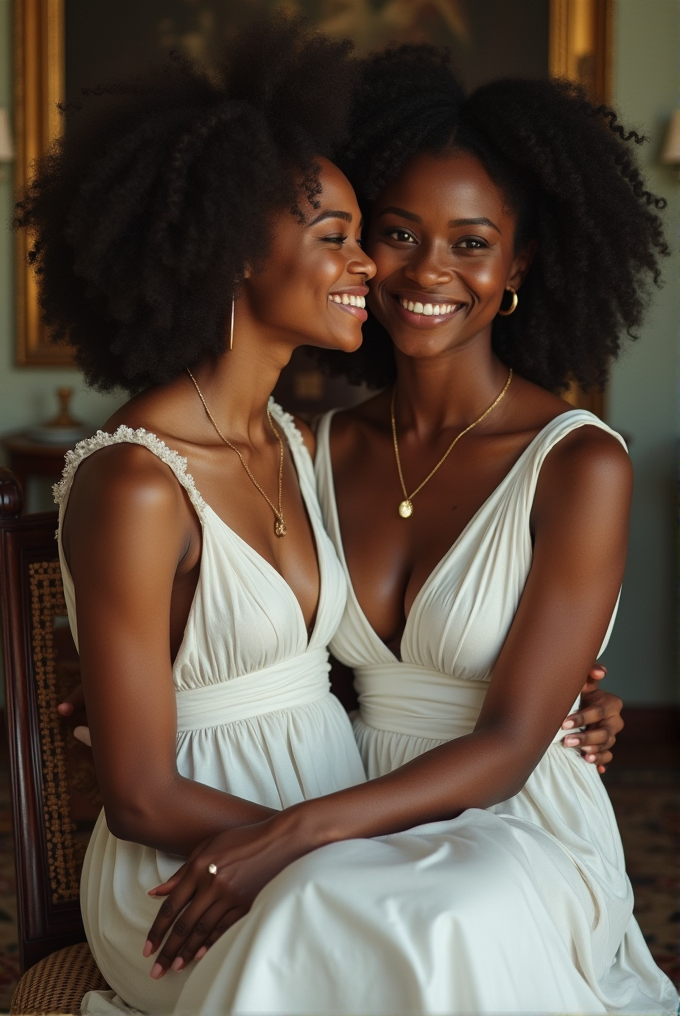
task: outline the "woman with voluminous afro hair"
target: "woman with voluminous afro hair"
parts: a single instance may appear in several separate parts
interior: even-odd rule
[[[498,356],[524,376],[550,390],[561,391],[575,380],[584,390],[605,385],[611,360],[619,351],[623,334],[633,335],[643,316],[647,281],[660,282],[659,257],[668,253],[658,212],[666,203],[648,192],[635,161],[634,148],[645,140],[636,131],[623,129],[611,108],[591,105],[580,87],[566,80],[497,80],[466,96],[445,51],[425,46],[400,46],[363,60],[362,80],[356,94],[351,139],[339,161],[352,182],[365,211],[415,154],[424,151],[443,152],[452,147],[470,152],[478,157],[518,215],[517,247],[535,239],[536,253],[515,314],[494,321],[493,340]],[[365,326],[363,347],[350,357],[320,353],[332,372],[344,375],[353,383],[382,388],[395,379],[390,339],[372,315]]]
[[[315,156],[331,157],[346,137],[347,115],[355,69],[349,58],[352,44],[303,30],[301,20],[282,16],[254,24],[237,38],[212,78],[177,55],[173,63],[124,84],[84,90],[81,104],[65,109],[65,134],[44,160],[29,193],[18,209],[17,225],[28,228],[36,238],[31,257],[39,276],[41,310],[55,341],[69,341],[88,382],[104,391],[119,386],[132,392],[167,381],[208,353],[222,353],[232,298],[247,266],[255,269],[267,255],[271,212],[313,205],[319,184]]]

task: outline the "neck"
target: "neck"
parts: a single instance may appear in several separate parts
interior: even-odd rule
[[[501,392],[508,376],[508,368],[494,354],[489,343],[480,343],[444,352],[434,357],[422,358],[409,357],[396,350],[397,373],[395,410],[401,429],[412,429],[425,441],[445,429],[462,430],[482,414]]]
[[[213,418],[223,433],[233,440],[255,445],[271,438],[267,421],[267,403],[283,369],[292,355],[294,344],[275,334],[265,334],[265,330],[250,323],[236,309],[233,348],[220,355],[207,358],[191,371]]]

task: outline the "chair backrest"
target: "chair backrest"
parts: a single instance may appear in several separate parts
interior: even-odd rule
[[[4,642],[6,700],[17,885],[18,916],[22,969],[28,968],[55,950],[85,939],[79,904],[80,869],[93,824],[100,807],[90,750],[77,743],[55,707],[79,680],[77,656],[68,627],[55,534],[57,512],[21,516],[22,497],[19,485],[9,470],[0,468],[0,604]]]

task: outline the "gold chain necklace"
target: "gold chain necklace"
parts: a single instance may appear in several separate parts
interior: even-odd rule
[[[399,505],[398,510],[400,517],[406,519],[413,515],[413,498],[437,472],[461,438],[486,418],[504,397],[510,385],[514,371],[510,368],[507,380],[503,389],[491,405],[475,420],[455,437],[444,454],[430,472],[415,490],[409,495],[406,488],[403,475],[398,446],[395,413],[396,384],[393,388],[391,402],[391,417],[392,433],[397,467],[404,498]]]
[[[280,450],[280,458],[278,476],[278,509],[273,503],[257,481],[248,466],[241,452],[224,435],[210,412],[205,399],[191,371],[187,367],[186,370],[194,385],[207,415],[215,430],[223,442],[236,453],[252,483],[269,505],[275,517],[274,530],[276,537],[282,537],[286,535],[287,530],[282,507],[282,489],[284,454],[284,445],[279,432],[273,422],[269,407],[267,407],[267,416],[269,424],[278,441]]]

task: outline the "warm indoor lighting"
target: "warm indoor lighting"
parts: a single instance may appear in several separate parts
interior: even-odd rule
[[[661,156],[661,162],[665,164],[677,166],[680,173],[680,110],[678,108],[671,119],[666,136],[665,142]]]
[[[10,128],[8,112],[7,108],[0,108],[0,163],[9,162],[14,161],[14,147]]]
[[[10,129],[8,109],[0,107],[0,183],[4,183],[7,178],[7,172],[4,164],[13,161],[15,156],[13,141]]]

